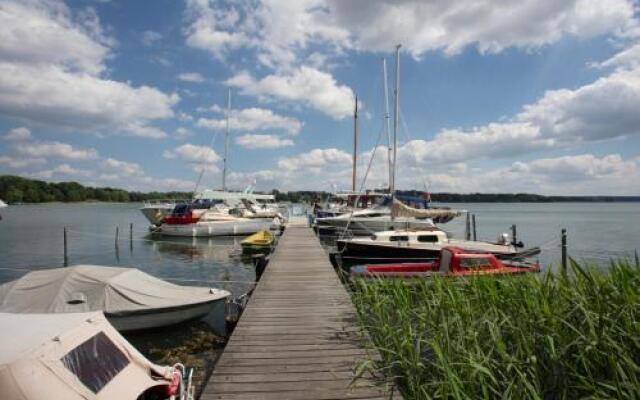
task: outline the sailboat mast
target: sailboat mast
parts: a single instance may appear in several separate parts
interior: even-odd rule
[[[387,69],[386,58],[383,58],[383,84],[384,90],[385,112],[384,118],[385,122],[384,128],[386,132],[388,148],[388,158],[389,188],[391,187],[393,178],[392,174],[393,164],[393,160],[391,134],[390,120],[389,101],[388,90]]]
[[[400,79],[400,50],[401,46],[399,43],[396,47],[396,79],[394,91],[395,100],[394,115],[393,138],[393,167],[391,185],[390,189],[392,198],[393,200],[396,184],[397,155],[397,132],[399,123]]]
[[[358,100],[356,94],[355,99],[354,119],[353,126],[353,160],[352,183],[352,191],[354,192],[356,191],[357,171],[357,156],[358,134]]]
[[[229,139],[230,122],[231,102],[231,90],[229,87],[228,92],[227,100],[226,121],[225,143],[224,152],[223,163],[222,186],[222,190],[225,191],[226,189],[227,160],[228,155]]]

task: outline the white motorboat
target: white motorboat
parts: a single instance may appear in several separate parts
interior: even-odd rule
[[[221,204],[209,208],[201,209],[195,207],[197,203],[189,205],[181,205],[176,207],[171,215],[164,218],[160,226],[153,231],[162,235],[175,236],[200,237],[248,235],[264,230],[276,229],[280,227],[281,221],[279,216],[267,216],[263,217],[246,209],[231,209]]]
[[[88,265],[77,265],[68,267],[42,270],[29,272],[20,279],[0,285],[0,312],[25,313],[59,313],[103,311],[111,323],[120,331],[147,329],[176,324],[210,314],[215,314],[215,318],[224,321],[225,300],[231,295],[228,291],[213,288],[176,285],[156,278],[137,269]]]
[[[193,400],[194,396],[190,375],[182,365],[162,366],[150,362],[110,325],[101,312],[50,314],[24,314],[0,313],[0,398],[18,400],[63,399],[132,399]]]
[[[355,211],[339,215],[334,217],[318,218],[315,219],[316,227],[320,230],[333,231],[340,233],[346,230],[350,231],[353,235],[370,235],[376,232],[391,230],[399,228],[418,230],[426,230],[437,229],[432,220],[428,218],[400,217],[392,218],[390,207],[381,206],[379,207]]]
[[[338,252],[343,260],[350,264],[381,263],[400,260],[404,262],[419,262],[437,258],[444,247],[455,247],[470,251],[475,251],[493,254],[500,258],[518,258],[534,256],[540,252],[539,248],[520,250],[511,241],[508,234],[502,234],[496,242],[463,240],[449,238],[446,232],[439,230],[410,230],[402,229],[374,233],[368,237],[362,237],[338,239],[336,243]]]
[[[8,204],[4,202],[4,201],[0,199],[0,208],[3,208],[8,207]]]

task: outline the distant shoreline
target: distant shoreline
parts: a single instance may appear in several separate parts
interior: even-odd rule
[[[105,187],[101,188],[86,187],[76,182],[48,182],[3,174],[0,178],[0,199],[10,204],[93,203],[140,203],[146,200],[169,199],[187,199],[192,198],[192,192],[149,192],[127,191],[122,189]],[[456,193],[436,192],[430,194],[432,201],[438,203],[558,203],[562,202],[587,203],[640,202],[640,195],[634,196],[614,196],[604,195],[582,196],[552,196],[524,193]],[[325,191],[295,191],[281,192],[275,189],[264,193],[273,194],[277,201],[288,201],[294,203],[312,203],[327,199],[332,193]],[[397,195],[425,198],[427,194],[423,191],[411,190],[399,190]]]

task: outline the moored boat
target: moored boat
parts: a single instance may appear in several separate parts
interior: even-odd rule
[[[141,354],[109,324],[101,312],[58,314],[22,314],[0,313],[0,397],[4,399],[21,400],[62,399],[126,399],[193,400],[193,390],[189,376],[181,365],[163,366],[153,364]]]
[[[248,237],[241,241],[241,245],[244,252],[262,251],[270,249],[274,242],[274,235],[270,231],[264,230],[256,233]]]
[[[452,246],[461,248],[470,251],[480,251],[493,254],[502,259],[530,257],[539,253],[540,248],[534,248],[522,250],[510,242],[508,235],[502,234],[497,242],[461,240],[449,238],[446,232],[436,229],[431,230],[398,230],[378,232],[366,237],[343,238],[336,241],[337,251],[345,265],[372,263],[385,263],[395,260],[399,260],[407,262],[419,262],[433,260],[440,256],[440,252],[443,248]]]
[[[351,268],[350,273],[351,278],[425,278],[439,276],[445,276],[449,277],[456,276],[495,275],[511,275],[532,272],[539,272],[540,268],[538,263],[528,263],[521,261],[500,260],[492,253],[477,251],[470,251],[455,247],[445,247],[440,252],[438,259],[430,262],[420,263],[409,263],[362,265]]]
[[[8,204],[2,200],[0,198],[0,208],[3,208],[8,207]]]
[[[224,321],[225,299],[231,295],[228,291],[204,287],[184,286],[177,285],[161,280],[136,269],[90,265],[78,265],[68,267],[33,271],[16,280],[0,285],[0,312],[25,313],[67,313],[97,311],[103,311],[115,328],[121,331],[147,329],[176,324],[210,314],[214,320]]]

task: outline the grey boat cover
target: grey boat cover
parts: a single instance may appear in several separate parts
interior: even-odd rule
[[[227,297],[231,294],[224,290],[199,287],[177,285],[161,280],[134,268],[126,268],[89,265],[78,265],[68,267],[28,272],[22,278],[0,285],[0,312],[23,313],[58,313],[103,311],[107,314],[125,314],[129,312],[190,305],[217,300]]]
[[[153,364],[140,353],[110,325],[101,312],[87,313],[73,313],[60,315],[44,314],[22,314],[0,313],[0,398],[8,400],[34,400],[51,399],[82,400],[135,399],[148,388],[159,385],[168,385],[172,376],[171,369]]]

